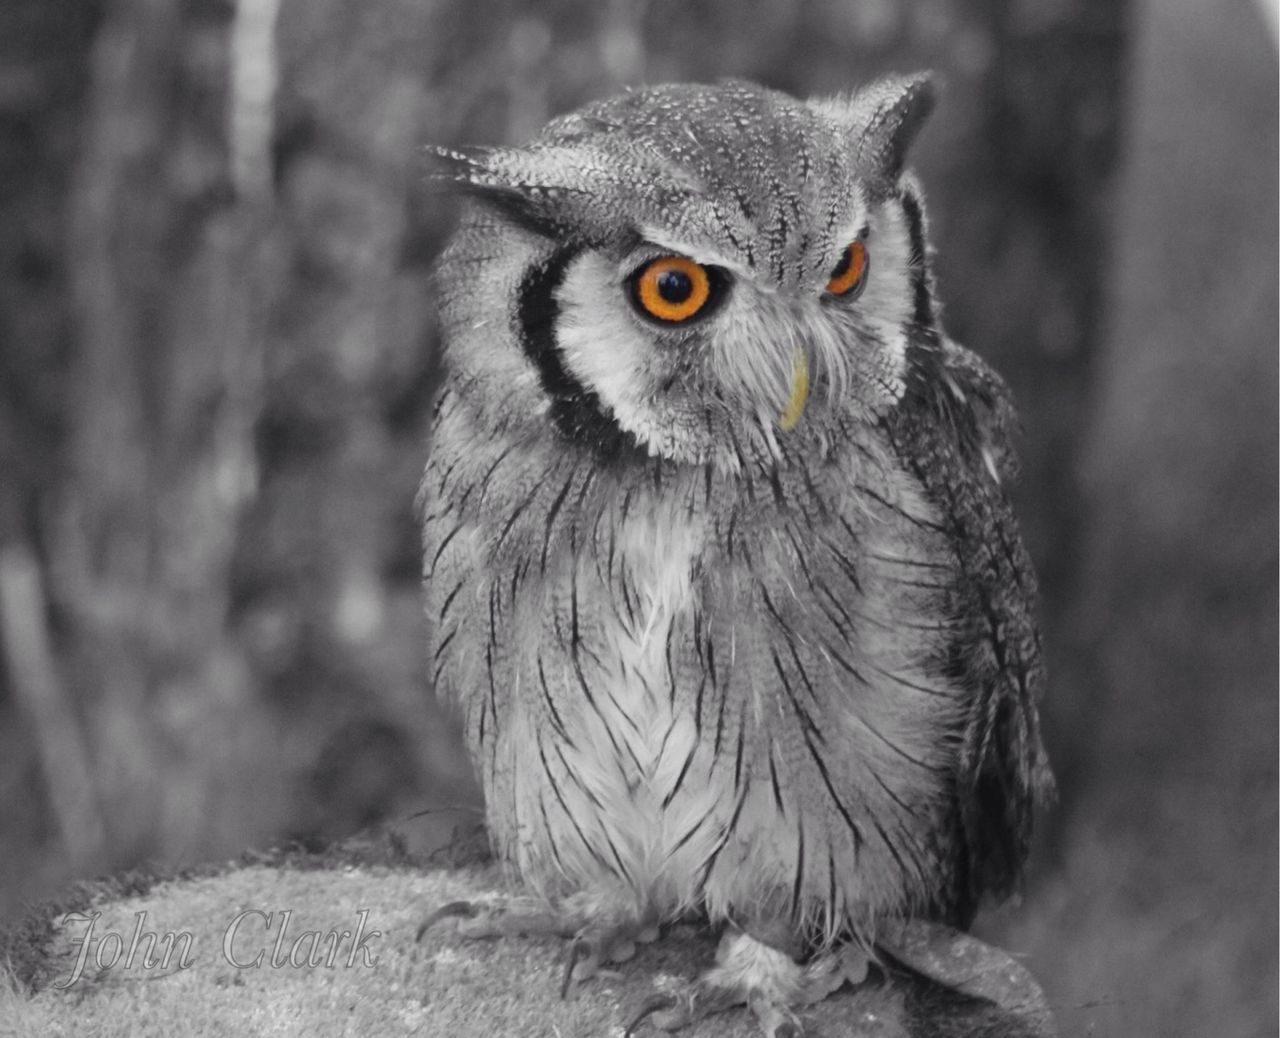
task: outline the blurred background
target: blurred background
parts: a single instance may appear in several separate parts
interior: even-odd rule
[[[1065,1035],[1259,1036],[1277,1033],[1277,55],[1275,0],[699,0],[358,0],[3,0],[0,28],[0,920],[72,879],[141,863],[205,862],[292,838],[314,844],[395,819],[426,849],[473,820],[477,795],[451,721],[434,706],[425,679],[414,494],[425,451],[436,342],[428,270],[453,222],[457,202],[428,185],[422,144],[522,140],[552,115],[627,84],[743,75],[802,95],[848,88],[883,70],[940,69],[947,91],[914,156],[928,196],[948,328],[1007,374],[1026,423],[1020,507],[1041,575],[1052,687],[1045,720],[1062,796],[1043,824],[1024,901],[983,918],[982,933],[1022,955],[1046,986]]]

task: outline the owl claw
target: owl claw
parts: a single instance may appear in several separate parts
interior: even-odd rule
[[[634,1038],[637,1030],[646,1020],[666,1007],[674,1009],[677,1003],[674,997],[667,995],[657,995],[650,998],[626,1027],[624,1033],[624,1038]]]
[[[591,941],[580,934],[570,943],[566,956],[566,964],[560,990],[561,1000],[568,1000],[575,994],[578,984],[582,981],[588,979],[598,966],[598,957],[593,964],[594,947]],[[577,976],[577,968],[580,963],[588,965],[583,976]]]
[[[561,999],[573,998],[579,984],[595,976],[611,972],[601,968],[604,964],[625,962],[635,956],[638,944],[652,939],[647,929],[639,929],[636,924],[629,922],[599,929],[588,929],[579,933],[574,939],[568,950],[565,972],[561,983]]]
[[[764,1038],[803,1038],[804,1031],[800,1022],[788,1008],[770,1001],[755,993],[746,996],[738,989],[713,987],[702,981],[684,996],[658,995],[646,1002],[624,1030],[624,1038],[633,1038],[646,1020],[661,1032],[682,1030],[701,1020],[745,1003],[756,1018]]]
[[[431,913],[418,928],[415,940],[420,943],[428,930],[447,919],[457,919],[456,935],[463,940],[477,940],[523,936],[544,936],[569,937],[582,925],[580,918],[552,907],[540,905],[496,904],[456,901],[445,905]]]
[[[445,905],[430,914],[418,927],[415,938],[415,943],[420,943],[426,932],[437,923],[447,918],[473,918],[477,913],[476,905],[466,901],[456,901]]]
[[[656,1028],[663,1031],[673,1031],[680,1030],[707,1017],[718,1014],[746,1002],[746,998],[738,989],[718,987],[709,984],[704,981],[699,982],[683,995],[657,995],[650,999],[628,1026],[624,1036],[629,1038],[646,1019]]]
[[[865,979],[869,962],[864,950],[851,942],[804,965],[740,932],[727,933],[717,953],[717,964],[682,992],[653,996],[626,1028],[625,1037],[631,1038],[647,1020],[657,1030],[674,1031],[691,1026],[700,1020],[744,1004],[754,1015],[763,1038],[802,1038],[805,1029],[795,1010],[820,1003],[847,983],[858,984]]]

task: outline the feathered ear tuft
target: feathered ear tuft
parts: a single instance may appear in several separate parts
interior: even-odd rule
[[[908,149],[936,104],[936,90],[930,73],[919,73],[909,77],[889,77],[875,82],[855,96],[854,104],[869,111],[865,130],[858,145],[858,159],[869,162],[886,177],[896,180],[902,171]]]
[[[619,176],[616,162],[591,146],[574,146],[511,148],[429,149],[439,167],[435,176],[452,182],[467,195],[495,208],[524,228],[547,237],[582,239],[594,245],[618,234],[617,205],[627,190]]]
[[[907,153],[919,130],[933,109],[938,95],[932,73],[922,72],[907,76],[887,76],[873,82],[846,99],[818,101],[816,107],[834,117],[856,135],[854,146],[857,162],[871,179],[887,186],[896,182],[902,173]]]

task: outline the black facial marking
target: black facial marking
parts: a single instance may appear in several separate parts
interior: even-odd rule
[[[909,261],[914,292],[914,304],[913,321],[917,326],[932,328],[935,321],[932,298],[928,283],[924,237],[923,216],[919,201],[911,191],[904,191],[901,200],[908,227],[911,251]]]
[[[559,308],[555,294],[578,250],[565,247],[553,253],[546,262],[529,270],[520,284],[516,320],[517,330],[523,349],[538,371],[541,386],[551,401],[550,417],[558,432],[566,438],[589,448],[604,459],[615,459],[627,454],[643,454],[635,435],[622,429],[605,410],[597,394],[577,380],[565,367],[555,336]]]

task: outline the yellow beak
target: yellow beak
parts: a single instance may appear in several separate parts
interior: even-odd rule
[[[799,422],[804,410],[809,392],[809,370],[806,355],[798,350],[794,353],[792,387],[788,403],[778,422],[779,428],[784,431],[791,431]]]

